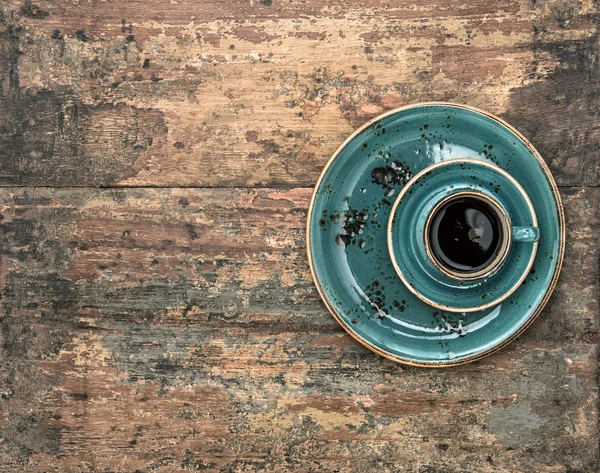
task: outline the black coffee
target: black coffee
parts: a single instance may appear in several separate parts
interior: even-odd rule
[[[432,217],[429,234],[429,242],[434,256],[441,265],[456,272],[466,273],[478,271],[486,267],[496,256],[500,250],[502,242],[502,229],[498,214],[491,206],[484,201],[473,197],[458,197],[441,206]]]

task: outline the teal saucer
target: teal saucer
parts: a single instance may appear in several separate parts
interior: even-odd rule
[[[318,289],[327,307],[342,326],[362,344],[390,359],[414,365],[433,367],[454,365],[476,360],[506,345],[528,327],[545,305],[556,283],[564,252],[564,218],[557,187],[543,160],[527,140],[502,120],[470,107],[443,103],[426,103],[402,108],[382,115],[359,129],[343,143],[325,167],[315,188],[308,215],[307,241],[309,262]],[[387,229],[393,203],[411,177],[430,165],[454,158],[470,158],[497,164],[522,186],[532,203],[537,217],[540,236],[532,267],[516,290],[500,303],[474,312],[450,312],[435,307],[423,301],[404,284],[396,272],[387,246]],[[494,298],[514,286],[515,276],[500,270],[494,278],[498,285]],[[453,288],[445,295],[454,303],[461,298]],[[527,216],[520,203],[514,202],[522,219]],[[460,184],[449,178],[444,181],[448,186]],[[490,193],[496,190],[483,184],[481,188]],[[420,281],[414,280],[415,288],[424,289]],[[515,271],[523,271],[523,266],[517,265]],[[527,252],[520,257],[527,259]]]
[[[467,281],[460,281],[441,272],[427,254],[424,239],[427,218],[437,203],[451,195],[467,191],[485,195],[498,202],[510,217],[513,226],[533,227],[537,225],[536,215],[530,201],[516,181],[494,165],[482,160],[451,159],[427,168],[412,179],[396,200],[388,224],[388,247],[390,256],[398,274],[408,289],[425,302],[437,308],[454,312],[472,312],[485,309],[496,305],[516,291],[530,270],[537,250],[537,242],[513,242],[502,266],[489,277]]]

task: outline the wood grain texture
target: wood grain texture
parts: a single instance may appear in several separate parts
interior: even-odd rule
[[[593,471],[597,457],[598,233],[600,188],[573,188],[563,191],[570,239],[563,277],[548,308],[522,338],[503,351],[475,364],[437,372],[403,367],[371,353],[346,335],[325,309],[311,281],[305,253],[304,224],[311,189],[94,189],[8,188],[3,199],[1,284],[3,296],[3,410],[5,419],[0,450],[10,468],[34,471],[158,471],[193,470],[224,471],[335,471],[461,471],[484,472]]]
[[[420,101],[442,100],[476,105],[506,118],[533,140],[563,185],[598,185],[599,108],[598,11],[594,2],[538,1],[475,1],[379,2],[251,0],[244,1],[80,0],[4,0],[0,70],[4,78],[0,92],[0,185],[232,186],[311,186],[336,147],[357,127],[385,110]]]
[[[598,3],[588,1],[507,0],[499,2],[339,0],[3,0],[0,13],[0,472],[224,472],[595,473],[599,467],[598,401],[600,166]],[[305,253],[305,220],[312,187],[332,152],[355,129],[384,110],[429,99],[454,101],[484,108],[503,117],[523,132],[542,153],[561,186],[569,232],[563,274],[547,308],[525,335],[497,354],[470,365],[439,371],[403,367],[371,353],[347,336],[326,310],[311,279]]]

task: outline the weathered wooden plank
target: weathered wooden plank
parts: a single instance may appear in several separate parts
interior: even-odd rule
[[[563,192],[570,239],[564,271],[554,298],[534,326],[508,348],[475,364],[439,372],[403,367],[371,353],[344,334],[320,302],[311,281],[304,252],[304,225],[311,189],[12,189],[2,190],[2,235],[0,276],[3,315],[1,380],[2,416],[0,454],[8,471],[171,471],[175,469],[309,471],[339,471],[486,472],[594,471],[598,454],[597,430],[598,230],[599,188],[572,188]]]
[[[148,318],[167,324],[221,322],[267,327],[287,316],[289,323],[332,326],[332,321],[325,311],[311,279],[305,253],[305,219],[312,189],[300,188],[285,190],[253,189],[139,189],[117,190],[73,189],[14,189],[5,191],[2,248],[5,256],[1,275],[8,309],[50,314],[56,306],[62,305],[88,313],[119,319]],[[596,336],[598,305],[598,247],[597,242],[599,191],[595,188],[574,188],[563,191],[569,236],[563,276],[569,282],[558,286],[554,300],[541,323],[542,337]]]
[[[276,471],[308,471],[312,469],[351,471],[385,466],[391,470],[418,471],[419,465],[430,465],[433,471],[541,471],[592,470],[597,453],[595,363],[597,352],[593,345],[579,344],[550,349],[520,346],[499,354],[494,362],[481,362],[479,366],[437,373],[403,369],[374,355],[357,353],[361,347],[342,348],[342,354],[317,349],[320,361],[304,338],[289,334],[284,338],[253,338],[244,344],[234,333],[214,338],[207,344],[194,341],[194,335],[157,330],[158,341],[135,352],[135,359],[121,363],[114,339],[149,335],[143,327],[136,332],[99,339],[98,333],[79,332],[73,347],[63,350],[58,361],[44,364],[44,369],[69,369],[66,381],[37,403],[53,413],[48,425],[62,433],[50,453],[36,446],[28,464],[32,470],[51,466],[67,471],[92,467],[116,471],[172,471],[182,465],[216,471],[239,467],[260,471],[268,466]],[[160,339],[170,335],[187,341],[190,354],[182,360],[161,357],[158,353],[171,343]],[[147,363],[145,379],[127,377],[136,364]],[[300,341],[292,351],[288,346],[295,341]]]
[[[356,2],[210,1],[188,0],[171,3],[155,0],[112,2],[71,2],[6,0],[2,6],[0,42],[0,185],[236,186],[311,186],[330,155],[355,128],[382,111],[409,103],[432,100],[454,101],[479,106],[506,117],[526,134],[541,151],[562,185],[598,185],[598,63],[597,6],[590,3],[489,1],[398,2],[388,5],[375,0]]]

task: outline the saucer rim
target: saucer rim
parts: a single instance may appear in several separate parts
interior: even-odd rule
[[[532,242],[534,248],[526,268],[520,278],[504,293],[492,301],[477,306],[466,308],[460,308],[443,305],[431,300],[423,295],[410,283],[408,279],[403,273],[397,260],[393,245],[393,230],[394,222],[398,207],[407,194],[408,190],[426,174],[431,171],[438,168],[458,163],[465,163],[477,165],[481,165],[500,173],[516,187],[524,198],[527,204],[532,217],[534,226],[538,227],[538,222],[536,213],[530,198],[520,184],[508,173],[497,165],[477,159],[471,158],[454,158],[435,163],[425,168],[410,179],[402,189],[393,205],[388,222],[386,235],[388,250],[392,263],[397,274],[409,291],[425,303],[442,310],[457,313],[468,313],[486,309],[497,305],[509,297],[516,291],[527,276],[533,265],[537,252],[538,246],[538,242]]]
[[[558,187],[550,170],[540,154],[530,142],[514,127],[502,119],[488,112],[473,106],[443,101],[429,101],[406,105],[389,110],[373,118],[358,128],[341,143],[332,155],[322,170],[317,180],[310,200],[307,214],[306,247],[310,271],[321,299],[333,317],[348,334],[362,345],[383,357],[406,365],[425,368],[445,368],[467,364],[484,358],[500,350],[505,347],[521,335],[535,321],[546,305],[556,286],[562,267],[565,250],[566,228],[564,211]],[[348,325],[336,312],[334,308],[330,303],[317,277],[311,250],[311,228],[312,214],[320,185],[325,175],[343,149],[354,139],[365,130],[382,119],[399,112],[422,107],[445,107],[443,106],[466,110],[479,114],[492,120],[507,128],[523,142],[538,162],[542,171],[550,185],[557,209],[560,240],[556,266],[549,284],[542,299],[530,316],[517,331],[501,343],[483,352],[454,362],[434,361],[418,361],[387,352],[365,340]]]

